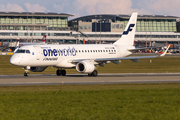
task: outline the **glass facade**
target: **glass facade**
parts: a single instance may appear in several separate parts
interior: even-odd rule
[[[137,21],[136,32],[175,32],[177,31],[176,26],[176,19],[138,19]],[[128,19],[126,20],[120,19],[122,20],[117,20],[117,22],[124,22],[124,26],[126,26],[129,20]]]
[[[38,16],[39,17],[29,16],[22,16],[18,17],[14,16],[9,17],[5,16],[0,16],[0,30],[68,30],[68,21],[67,17],[40,17]]]

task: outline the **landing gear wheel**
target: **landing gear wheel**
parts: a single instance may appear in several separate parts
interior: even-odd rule
[[[60,76],[62,74],[61,70],[57,70],[56,73],[57,76]]]
[[[95,70],[92,72],[92,76],[96,77],[98,74],[99,73]]]
[[[65,76],[66,74],[66,70],[62,70],[61,72],[62,76]]]
[[[91,77],[92,75],[92,73],[88,73],[88,76]]]
[[[28,71],[27,73],[26,71],[24,74],[25,77],[28,77],[29,75]]]

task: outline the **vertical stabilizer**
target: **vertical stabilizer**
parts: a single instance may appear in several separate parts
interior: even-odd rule
[[[136,28],[137,14],[139,14],[135,12],[134,14],[133,12],[126,27],[120,39],[119,39],[113,44],[118,45],[133,45],[134,41],[135,32]]]
[[[46,40],[46,34],[44,34],[42,39],[42,43],[43,41],[45,44]]]

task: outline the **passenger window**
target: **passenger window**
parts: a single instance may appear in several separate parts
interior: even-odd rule
[[[105,50],[102,51],[105,52]]]

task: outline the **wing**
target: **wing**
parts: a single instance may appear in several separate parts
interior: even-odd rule
[[[125,60],[131,60],[135,62],[138,62],[138,59],[153,58],[156,58],[158,56],[136,56],[134,57],[129,57],[115,58],[108,58],[96,59],[93,61],[98,62],[110,61],[114,61]]]
[[[138,59],[153,58],[160,57],[158,56],[136,56],[134,57],[128,57],[114,58],[105,58],[91,59],[80,59],[72,60],[68,61],[68,62],[76,64],[82,61],[94,62],[94,64],[105,63],[107,63],[107,61],[110,61],[116,64],[119,64],[119,60],[132,60],[134,62],[139,62]]]
[[[139,51],[140,50],[144,50],[149,49],[160,48],[164,46],[160,46],[158,47],[145,47],[132,49],[128,49],[128,51],[135,52]]]

